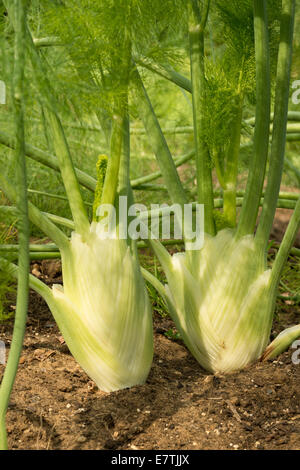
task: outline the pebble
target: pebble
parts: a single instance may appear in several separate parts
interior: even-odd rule
[[[240,399],[237,397],[232,397],[231,400],[230,400],[233,405],[238,406],[240,405]]]
[[[74,411],[74,415],[77,414],[79,414],[85,412],[85,408],[80,408]]]
[[[211,375],[207,375],[204,380],[204,383],[209,384],[211,384],[213,381],[213,376]]]

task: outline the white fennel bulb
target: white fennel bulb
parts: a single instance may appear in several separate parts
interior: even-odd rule
[[[236,241],[231,230],[223,230],[215,237],[207,236],[203,248],[197,252],[183,253],[172,255],[170,267],[166,269],[168,284],[165,291],[171,314],[188,348],[201,365],[209,371],[225,373],[240,369],[259,358],[267,346],[270,335],[274,303],[274,290],[270,280],[271,270],[265,270],[264,260],[257,252],[252,235]]]
[[[144,383],[148,375],[151,366],[153,354],[152,313],[145,285],[137,262],[126,242],[117,238],[102,239],[97,232],[97,224],[92,224],[90,232],[83,241],[80,235],[73,232],[68,249],[62,252],[63,287],[54,285],[51,293],[44,295],[66,342],[73,356],[101,390],[108,392]]]

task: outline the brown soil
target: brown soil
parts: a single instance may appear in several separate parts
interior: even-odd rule
[[[31,292],[29,314],[23,353],[7,416],[9,443],[10,449],[140,449],[179,450],[194,449],[300,449],[300,366],[292,363],[292,348],[273,362],[255,364],[245,370],[226,376],[213,376],[204,371],[193,358],[182,343],[168,338],[165,333],[174,327],[172,321],[157,314],[154,319],[155,351],[153,367],[145,385],[108,394],[100,391],[76,363],[69,352],[44,301],[36,294]],[[273,337],[284,328],[299,322],[300,307],[287,300],[278,302]],[[45,261],[32,266],[34,273],[49,284],[61,282],[60,261]],[[0,327],[0,338],[9,346],[12,330],[12,321]],[[0,364],[0,379],[4,369]]]

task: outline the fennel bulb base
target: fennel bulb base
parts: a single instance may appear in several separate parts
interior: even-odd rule
[[[52,293],[46,299],[61,332],[73,356],[89,376],[102,391],[109,392],[141,384],[146,380],[151,366],[153,355],[152,311],[139,266],[125,240],[115,239],[101,239],[98,234],[96,225],[92,225],[90,232],[84,242],[78,233],[73,233],[68,251],[62,253],[63,286],[53,286]]]
[[[171,315],[186,345],[203,368],[214,373],[226,373],[241,369],[260,358],[268,343],[272,323],[275,295],[270,280],[271,270],[265,269],[264,261],[257,251],[253,236],[247,236],[237,241],[232,231],[225,228],[214,237],[207,236],[203,248],[197,252],[173,254],[171,267],[167,272],[168,284],[165,288]]]

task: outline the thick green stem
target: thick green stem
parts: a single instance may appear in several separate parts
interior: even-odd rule
[[[50,126],[53,139],[53,143],[58,160],[63,181],[68,198],[76,229],[76,231],[84,237],[89,230],[89,222],[85,207],[80,190],[69,149],[61,123],[56,113],[48,109],[45,109],[45,114]]]
[[[58,247],[54,244],[30,244],[28,249],[32,252],[47,252],[58,251]],[[16,252],[19,251],[19,245],[10,244],[6,244],[2,245],[1,243],[0,248],[0,252],[5,254],[6,253]]]
[[[128,92],[130,77],[132,47],[130,31],[127,26],[130,24],[129,18],[131,13],[131,5],[127,3],[124,18],[124,28],[122,32],[123,42],[120,46],[118,63],[119,85],[121,88],[121,93],[119,97],[115,98],[114,103],[114,113],[112,119],[112,124],[110,144],[110,151],[101,200],[101,204],[106,204],[115,205],[119,181],[119,175],[122,153],[126,156],[126,152],[123,152],[124,145],[130,144],[126,140],[126,124],[128,127]],[[126,158],[121,161],[126,164],[122,166],[122,185],[127,180],[126,184],[129,190],[129,160],[127,163]]]
[[[129,208],[134,202],[134,197],[132,188],[130,182],[130,125],[129,116],[127,110],[123,125],[123,146],[121,158],[119,176],[118,195],[120,196],[127,197],[127,203]],[[132,246],[136,256],[136,242],[129,239],[126,232],[128,246],[129,245]],[[120,210],[119,201],[117,201],[118,212]],[[126,228],[128,221],[127,219]],[[120,227],[121,231],[123,229]]]
[[[29,252],[29,257],[30,261],[46,260],[53,259],[61,259],[61,253],[58,251],[49,251],[51,252],[44,251],[40,252],[32,251],[34,252]],[[18,256],[16,252],[11,252],[8,259],[11,261],[17,260]]]
[[[33,41],[34,45],[38,48],[45,47],[58,46],[62,46],[64,45],[62,41],[59,37],[44,37],[42,38],[34,38]]]
[[[65,196],[60,195],[37,190],[29,189],[28,190],[28,194],[35,194],[37,195],[55,199],[62,200],[67,202],[68,200],[69,199]],[[92,206],[93,204],[89,202],[85,201],[84,200],[84,204],[87,206]]]
[[[289,348],[292,343],[300,337],[300,325],[296,325],[289,328],[280,333],[270,344],[266,349],[264,353],[261,358],[261,361],[265,361],[274,359],[280,354]]]
[[[277,75],[274,116],[274,122],[268,180],[262,213],[256,235],[256,241],[261,250],[266,251],[266,249],[274,218],[283,170],[286,138],[286,129],[288,113],[289,91],[291,66],[293,43],[293,37],[295,13],[295,0],[283,0],[282,5],[279,52],[278,56]]]
[[[205,88],[206,84],[204,64],[204,32],[206,24],[210,2],[209,0],[204,0],[202,15],[199,9],[199,2],[196,0],[189,0],[189,30],[190,52],[191,71],[192,87],[193,109],[194,134],[196,153],[197,184],[198,188],[198,203],[204,204],[205,214],[205,232],[212,235],[215,235],[215,227],[213,215],[213,196],[212,173],[210,157],[208,148],[204,141],[203,135],[204,117],[203,109],[205,97]]]
[[[270,55],[268,25],[267,4],[267,0],[254,0],[254,20],[255,42],[256,72],[256,111],[254,141],[254,153],[248,178],[246,192],[238,226],[237,237],[241,237],[254,232],[264,180],[268,154],[269,140],[270,115],[271,97],[270,62]]]
[[[181,88],[191,93],[192,93],[192,85],[190,80],[184,76],[175,71],[170,67],[166,65],[157,64],[151,60],[145,57],[138,56],[134,56],[134,59],[137,64],[149,70],[170,81]]]
[[[123,195],[128,197],[128,204],[130,205],[134,203],[134,198],[131,184],[130,179],[130,124],[129,115],[127,109],[126,114],[124,119],[123,130],[123,149],[119,174],[119,184],[118,193],[121,197]]]
[[[124,116],[119,115],[115,115],[113,119],[113,123],[111,135],[110,150],[110,155],[108,161],[107,169],[101,199],[101,204],[109,204],[114,205],[117,191],[119,171],[122,151],[123,141],[123,130]]]
[[[134,75],[137,87],[138,100],[138,107],[141,119],[148,134],[151,146],[155,155],[170,196],[173,203],[177,203],[183,205],[188,201],[186,196],[170,151],[168,145],[164,136],[148,95],[137,70],[135,70]]]
[[[300,227],[300,198],[299,198],[285,234],[281,244],[274,263],[272,269],[271,281],[273,285],[277,287],[280,279],[281,274],[287,259],[290,251],[293,245]]]
[[[8,359],[0,389],[0,450],[7,449],[7,436],[5,420],[10,397],[17,372],[19,360],[21,353],[25,331],[28,305],[29,271],[29,237],[30,235],[28,213],[26,161],[25,157],[24,132],[23,85],[24,79],[25,57],[24,43],[26,32],[26,0],[14,0],[14,8],[16,29],[15,34],[14,72],[13,83],[13,99],[15,111],[16,137],[16,177],[18,190],[17,195],[17,207],[19,215],[18,222],[19,253],[18,262],[19,267],[18,272],[18,284],[16,310],[12,341]]]
[[[288,114],[288,120],[291,121],[300,121],[300,112],[296,111],[289,111]],[[255,125],[255,117],[253,117],[246,120],[245,123],[249,125]],[[271,113],[270,117],[270,121],[273,122],[274,118],[274,113]]]
[[[141,272],[144,279],[151,284],[164,299],[165,299],[166,295],[166,291],[164,285],[153,275],[147,270],[145,268],[141,268]]]
[[[231,140],[228,153],[226,160],[226,168],[224,177],[225,183],[225,187],[223,192],[224,204],[224,208],[223,212],[226,219],[229,223],[231,227],[235,227],[236,223],[236,191],[238,171],[238,163],[240,147],[240,140],[242,124],[243,104],[243,98],[241,94],[237,98],[237,110],[235,116],[235,120],[232,132]]]

